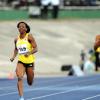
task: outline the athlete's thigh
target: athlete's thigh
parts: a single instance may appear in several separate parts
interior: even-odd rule
[[[27,69],[26,67],[26,73],[28,77],[33,77],[34,75],[34,71],[32,67],[28,67]]]
[[[17,65],[16,69],[16,73],[17,77],[23,77],[25,73],[25,68],[23,64],[18,62]]]
[[[29,67],[27,66],[26,70],[27,78],[33,79],[34,75],[34,62],[32,66],[33,67]]]

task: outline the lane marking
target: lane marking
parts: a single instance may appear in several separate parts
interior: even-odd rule
[[[81,80],[75,81],[75,80],[71,82],[67,83],[69,84],[63,83],[62,84],[50,85],[45,87],[41,87],[32,89],[27,89],[23,92],[28,92],[42,89],[47,88],[60,86],[65,85],[71,84],[75,83],[74,84],[79,82],[83,82],[87,81],[85,82],[89,81],[98,80],[96,79],[83,79],[85,80]],[[18,93],[19,92],[12,92],[8,93],[0,94],[0,96],[3,96],[10,95]],[[53,79],[53,81],[54,81],[54,80]],[[44,83],[45,83],[45,82],[44,81]],[[47,82],[46,81],[46,83],[47,83]],[[91,86],[92,86],[92,85],[91,84]],[[67,91],[66,90],[66,92],[67,92]]]
[[[46,95],[36,97],[27,99],[25,100],[31,100],[38,99],[42,99],[46,97],[54,96],[55,95],[67,93],[75,91],[84,89],[89,88],[91,88],[93,86],[97,86],[97,84],[93,85],[91,85],[90,87],[90,85],[79,88],[79,87],[76,89],[72,89],[68,91],[69,90],[66,91],[53,93]]]
[[[100,94],[86,98],[82,99],[83,100],[88,100],[98,97],[100,97]]]
[[[45,88],[49,88],[52,87],[52,85],[46,87],[39,87],[39,88],[35,88],[33,89],[31,88],[31,89],[26,89],[24,92],[36,91],[36,90],[44,90]],[[10,92],[10,93],[4,93],[4,94],[0,94],[0,98],[1,96],[12,95],[12,94],[17,94],[18,92]],[[58,84],[58,85],[61,85],[61,84]],[[55,86],[55,87],[57,87]],[[63,85],[63,84],[62,85]],[[54,85],[53,85],[54,86]]]

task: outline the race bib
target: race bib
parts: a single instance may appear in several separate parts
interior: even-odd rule
[[[19,45],[17,49],[18,49],[18,53],[20,54],[24,54],[28,52],[27,47],[27,45],[23,44],[24,45]]]

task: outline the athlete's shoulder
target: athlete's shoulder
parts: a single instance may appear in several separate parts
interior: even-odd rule
[[[28,34],[28,40],[34,39],[32,34],[30,34],[32,33]]]
[[[96,36],[96,40],[100,39],[100,34],[99,34],[97,35]]]
[[[98,37],[99,36],[100,38],[100,34],[97,34],[96,37]]]
[[[28,33],[28,37],[32,37],[33,35],[30,33]]]

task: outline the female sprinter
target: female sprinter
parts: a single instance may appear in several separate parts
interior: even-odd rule
[[[26,24],[28,23],[23,22],[19,22],[17,25],[18,31],[19,29],[19,34],[17,38],[15,38],[14,43],[15,43],[15,47],[14,52],[11,58],[9,59],[12,61],[14,60],[18,53],[18,60],[16,70],[16,74],[18,78],[18,82],[17,85],[20,98],[19,100],[24,100],[23,93],[23,77],[26,72],[27,78],[27,83],[31,86],[33,82],[34,76],[34,64],[35,58],[34,53],[38,52],[37,51],[37,45],[34,38],[33,38],[32,34],[29,34],[30,30],[30,27]]]

